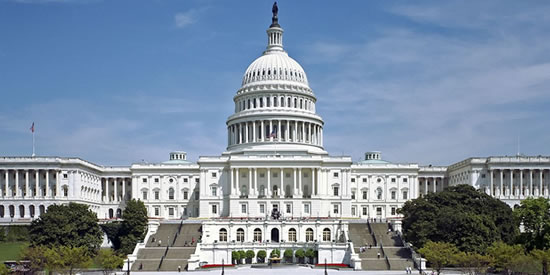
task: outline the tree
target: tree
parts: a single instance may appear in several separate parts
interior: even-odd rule
[[[103,269],[103,270],[106,275],[110,273],[110,271],[117,270],[121,268],[123,266],[124,262],[124,258],[115,253],[114,252],[113,250],[109,249],[103,249],[99,251],[98,258],[99,263]]]
[[[87,247],[76,247],[60,246],[58,247],[49,248],[45,251],[45,255],[47,260],[46,268],[59,271],[68,270],[70,275],[75,271],[81,268],[86,268],[90,266],[92,262],[92,258],[90,257],[90,253]]]
[[[148,218],[147,215],[147,210],[143,202],[139,200],[131,199],[133,200],[128,201],[122,215],[123,220],[121,226],[119,233],[120,245],[119,252],[123,254],[131,254],[133,251],[137,242],[142,241],[147,231]]]
[[[239,257],[241,261],[242,264],[242,260],[245,260],[246,258],[246,252],[243,250],[239,250],[238,253],[239,253]]]
[[[10,270],[8,269],[4,263],[0,263],[0,275],[6,275],[10,274]]]
[[[535,249],[543,250],[550,249],[550,200],[545,198],[539,197],[541,198],[530,198],[523,200],[518,208],[514,210],[514,215],[521,224],[523,224],[524,232],[521,233],[519,240],[525,246],[528,251]]]
[[[531,251],[531,253],[532,257],[541,263],[542,267],[542,271],[543,275],[547,275],[549,274],[550,262],[550,251],[549,249],[545,250],[535,249]]]
[[[501,271],[507,274],[509,273],[516,262],[515,261],[518,257],[525,256],[524,252],[524,248],[520,245],[509,245],[503,242],[499,241],[492,244],[487,250],[488,255],[492,256],[494,266],[497,271]]]
[[[259,262],[264,262],[266,257],[267,257],[267,254],[265,250],[259,250],[257,254],[257,258]]]
[[[428,241],[422,248],[418,250],[425,259],[430,263],[432,268],[436,270],[439,275],[441,268],[454,264],[456,259],[455,257],[459,252],[458,248],[454,244],[442,242],[436,242]]]
[[[246,253],[246,258],[249,263],[251,263],[253,258],[254,258],[255,254],[253,250],[247,250]]]
[[[86,205],[74,203],[70,203],[67,205],[53,205],[49,206],[47,211],[31,223],[30,230],[30,234],[31,246],[38,246],[43,245],[49,247],[67,246],[68,247],[86,247],[90,252],[95,253],[101,244],[103,235],[101,229],[98,224],[98,220],[95,213],[88,209]]]
[[[512,209],[505,203],[467,185],[450,186],[442,192],[429,194],[423,197],[407,201],[399,211],[404,216],[402,225],[405,239],[416,248],[423,247],[428,241],[452,243],[462,251],[482,253],[495,241],[503,241],[511,244],[515,239],[519,230],[512,213]]]
[[[296,250],[295,255],[299,260],[302,264],[305,257],[305,252],[304,250],[300,248],[301,249]]]
[[[273,258],[280,258],[280,251],[279,249],[275,249],[270,253],[270,257]]]
[[[30,267],[31,273],[34,273],[38,271],[44,270],[45,267],[47,263],[46,252],[47,248],[44,246],[36,246],[34,247],[27,247],[22,253],[22,259],[30,261]]]
[[[235,264],[239,264],[241,259],[241,256],[239,252],[237,251],[232,251],[232,257],[233,261]]]
[[[486,273],[487,270],[492,260],[490,256],[484,255],[479,254],[471,252],[461,252],[455,255],[455,262],[462,271],[464,273],[473,275]]]
[[[293,253],[292,249],[286,249],[284,252],[285,262],[292,262],[293,256],[294,253]]]
[[[309,248],[309,249],[305,251],[305,255],[308,259],[309,264],[310,263],[314,263],[315,253],[315,251],[313,249]]]
[[[117,250],[118,251],[120,249],[121,245],[120,237],[122,224],[120,221],[111,221],[113,222],[109,222],[100,225],[101,229],[104,231],[111,243],[113,249]]]

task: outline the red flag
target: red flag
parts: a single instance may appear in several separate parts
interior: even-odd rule
[[[33,134],[34,132],[34,123],[33,121],[31,128],[30,129]]]

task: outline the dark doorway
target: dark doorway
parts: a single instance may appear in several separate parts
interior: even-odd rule
[[[271,231],[271,242],[277,242],[278,244],[279,240],[279,230],[277,228],[273,228]]]

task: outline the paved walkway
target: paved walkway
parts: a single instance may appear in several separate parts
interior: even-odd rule
[[[308,275],[324,275],[324,269],[320,268],[316,268],[314,269],[306,267],[280,267],[271,269],[263,268],[240,267],[238,268],[225,268],[225,275],[230,275],[234,274],[243,275],[258,275],[256,274],[269,275],[293,274]],[[407,273],[404,271],[355,271],[351,269],[341,270],[327,269],[329,275],[335,274],[364,275],[403,275]],[[187,275],[191,274],[198,275],[221,275],[221,268],[219,269],[213,269],[204,271],[182,272],[138,272],[132,271],[131,274],[142,275],[150,275],[154,274],[159,275]],[[412,273],[415,274],[419,274],[418,271]]]

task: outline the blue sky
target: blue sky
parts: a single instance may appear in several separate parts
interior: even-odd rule
[[[75,156],[103,165],[126,165],[144,159],[151,162],[166,160],[171,150],[185,150],[192,161],[203,155],[219,155],[226,147],[225,119],[233,112],[232,98],[239,87],[244,70],[266,47],[266,29],[270,23],[272,1],[151,0],[147,1],[53,0],[0,0],[0,155],[31,155],[32,137],[28,127],[35,121],[37,155]],[[305,68],[311,86],[318,97],[317,111],[325,120],[325,148],[333,155],[350,155],[356,162],[366,150],[380,150],[387,161],[447,165],[472,156],[516,155],[519,136],[522,154],[550,156],[550,1],[279,1],[279,22],[285,30],[285,49]]]

